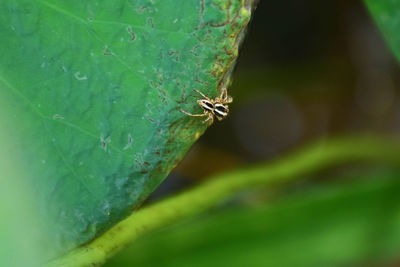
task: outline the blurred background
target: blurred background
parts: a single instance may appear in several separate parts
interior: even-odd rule
[[[304,1],[300,0],[272,1],[264,0],[259,2],[240,53],[229,92],[234,98],[230,115],[226,120],[210,127],[185,157],[183,161],[153,194],[150,200],[183,189],[204,179],[215,173],[250,163],[268,160],[291,151],[314,140],[347,133],[400,133],[399,67],[362,1],[337,0],[323,1],[314,0]]]
[[[182,162],[151,196],[145,205],[198,184],[214,174],[255,163],[267,161],[288,153],[313,141],[338,135],[356,133],[375,133],[395,135],[400,131],[399,67],[383,39],[362,1],[348,0],[296,0],[276,1],[262,0],[258,5],[241,50],[229,92],[234,98],[230,115],[225,121],[214,123],[191,149]],[[399,186],[396,180],[400,173],[395,166],[348,164],[343,166],[321,172],[284,187],[260,189],[243,194],[200,217],[159,231],[139,241],[110,261],[107,266],[233,266],[318,266],[400,266],[399,227]]]

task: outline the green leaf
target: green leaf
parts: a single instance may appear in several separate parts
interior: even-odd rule
[[[116,266],[305,266],[358,266],[371,265],[386,266],[398,258],[400,243],[400,189],[399,172],[384,172],[380,171],[372,175],[351,175],[345,179],[357,178],[355,181],[315,188],[291,195],[265,205],[249,207],[235,208],[171,226],[142,238],[107,263],[107,267]]]
[[[384,36],[388,44],[389,45],[398,61],[400,61],[400,18],[399,14],[400,10],[400,0],[364,0],[373,17]]]
[[[47,241],[50,256],[58,255],[91,239],[130,213],[157,187],[207,127],[200,118],[192,118],[180,112],[180,108],[195,113],[201,112],[193,92],[195,87],[211,97],[218,96],[221,87],[229,85],[231,72],[245,28],[249,20],[253,1],[211,0],[186,0],[181,2],[162,0],[113,1],[5,0],[0,2],[0,97],[5,103],[0,110],[9,119],[1,130],[7,129],[7,141],[16,155],[13,166],[24,171],[23,179],[30,187],[36,209],[34,216],[40,218],[50,237]],[[0,151],[2,159],[7,159],[7,151]]]
[[[41,232],[39,228],[39,218],[35,217],[35,205],[31,205],[32,201],[32,197],[27,183],[20,178],[24,176],[24,171],[13,165],[15,154],[12,150],[12,146],[8,143],[6,131],[4,127],[5,123],[8,119],[0,111],[0,129],[4,129],[0,133],[0,146],[2,151],[7,153],[7,161],[0,153],[0,171],[1,169],[0,181],[0,266],[39,266],[41,258],[46,252],[41,244],[42,239]],[[2,99],[0,99],[0,106],[6,105]],[[26,223],[28,218],[29,223]]]
[[[73,250],[67,254],[50,262],[47,266],[89,266],[101,264],[121,250],[147,233],[197,215],[217,205],[238,192],[261,186],[268,188],[272,188],[309,175],[313,173],[345,163],[354,162],[382,162],[398,166],[400,159],[400,145],[398,141],[387,138],[380,138],[369,136],[350,136],[328,140],[320,141],[278,160],[220,174],[210,178],[204,183],[192,189],[158,202],[142,209],[123,220],[94,240]]]

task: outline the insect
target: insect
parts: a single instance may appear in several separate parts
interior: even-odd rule
[[[219,121],[226,118],[229,112],[228,104],[232,103],[233,99],[232,97],[228,95],[226,88],[223,88],[219,97],[214,98],[216,99],[211,99],[195,88],[195,91],[199,93],[204,99],[197,100],[197,103],[203,108],[203,113],[199,114],[192,114],[188,112],[181,109],[181,112],[190,116],[195,117],[208,117],[202,122],[205,123],[210,120],[210,126],[214,120],[214,115]]]

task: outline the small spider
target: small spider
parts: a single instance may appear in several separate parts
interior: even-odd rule
[[[203,123],[210,121],[210,126],[214,120],[214,115],[219,121],[223,119],[228,115],[229,111],[228,104],[233,102],[232,96],[228,96],[226,88],[223,88],[219,97],[214,98],[216,99],[211,99],[199,91],[200,90],[195,89],[195,91],[199,93],[204,99],[197,100],[197,103],[203,108],[204,112],[200,114],[192,114],[188,112],[181,109],[180,111],[183,113],[193,117],[202,117],[207,116]]]

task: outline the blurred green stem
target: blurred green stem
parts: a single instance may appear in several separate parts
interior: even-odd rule
[[[400,162],[400,142],[391,139],[366,136],[352,136],[317,142],[291,155],[276,160],[272,162],[259,164],[254,166],[228,172],[210,177],[207,182],[180,194],[176,195],[144,208],[134,213],[91,242],[70,252],[66,255],[49,263],[49,266],[91,266],[100,265],[139,237],[150,231],[198,214],[214,206],[223,200],[239,191],[260,185],[265,186],[290,181],[307,174],[345,163],[377,161],[381,162],[396,163]]]

